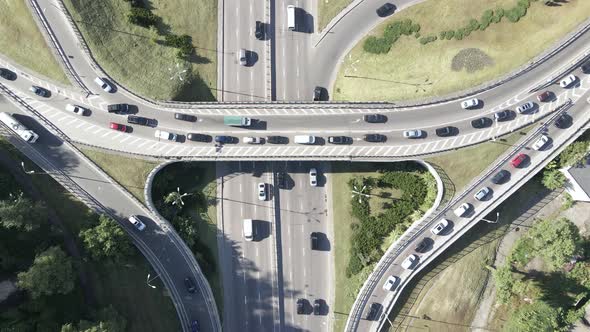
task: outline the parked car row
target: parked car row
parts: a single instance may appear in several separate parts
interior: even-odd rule
[[[302,298],[298,298],[296,304],[296,308],[297,314],[308,314],[312,313],[315,315],[322,315],[324,311],[324,300],[320,299],[315,299],[312,306],[310,305],[308,300]]]

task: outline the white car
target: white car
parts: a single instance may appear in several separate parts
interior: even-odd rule
[[[110,92],[112,91],[112,87],[103,79],[99,77],[96,77],[94,81],[97,85],[101,87],[105,92]]]
[[[401,266],[405,269],[409,269],[413,268],[415,264],[418,260],[418,256],[414,254],[413,254],[409,256],[402,262]]]
[[[517,107],[517,112],[521,114],[533,108],[534,107],[534,103],[530,101],[529,101]]]
[[[419,138],[423,136],[423,134],[422,130],[418,129],[414,129],[416,130],[408,130],[403,132],[403,137],[406,138]]]
[[[156,138],[168,140],[173,141],[177,141],[177,134],[161,130],[156,130],[154,135]]]
[[[431,231],[434,235],[438,235],[449,225],[449,221],[446,219],[441,219],[431,230]]]
[[[461,103],[461,107],[464,109],[469,109],[477,106],[478,104],[479,106],[479,101],[477,98],[473,98],[471,99],[462,101]]]
[[[576,81],[577,79],[577,77],[575,75],[571,74],[569,75],[560,81],[560,85],[562,88],[566,88]]]
[[[454,213],[457,217],[461,217],[471,209],[471,204],[469,203],[465,203],[463,204],[453,211]]]
[[[389,276],[383,286],[383,290],[390,291],[396,290],[395,289],[400,279],[397,277],[393,276]]]
[[[479,201],[482,201],[490,192],[490,188],[486,187],[482,187],[474,196],[474,198]]]
[[[259,137],[255,137],[247,136],[249,137],[244,137],[243,141],[244,143],[253,144],[260,144],[262,143],[262,139]]]
[[[137,229],[140,231],[143,231],[146,227],[144,223],[140,221],[138,216],[134,215],[133,215],[128,218],[128,219],[131,224]]]
[[[258,200],[263,201],[265,201],[267,198],[266,191],[266,187],[265,183],[258,183]]]
[[[65,108],[67,112],[68,111],[71,112],[77,115],[83,116],[85,112],[85,109],[77,105],[67,104]]]
[[[246,50],[242,48],[239,52],[238,54],[238,58],[240,63],[240,65],[245,66],[248,64],[248,60],[246,52]]]
[[[312,187],[316,187],[317,185],[317,172],[316,168],[311,168],[309,171],[310,184]]]
[[[541,135],[541,136],[532,146],[533,149],[535,150],[539,150],[545,146],[549,140],[549,137],[545,135]]]

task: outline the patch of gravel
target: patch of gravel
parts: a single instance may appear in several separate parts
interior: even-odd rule
[[[468,73],[472,73],[484,69],[485,67],[494,66],[494,61],[491,57],[481,50],[477,48],[468,48],[460,51],[453,57],[451,67],[452,71],[461,71],[465,69]]]

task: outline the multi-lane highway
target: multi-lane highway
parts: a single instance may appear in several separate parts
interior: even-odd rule
[[[473,110],[461,110],[458,100],[422,105],[398,106],[394,104],[206,104],[187,104],[155,103],[136,96],[115,84],[115,93],[104,93],[93,81],[96,76],[107,76],[94,61],[57,0],[31,0],[49,41],[71,74],[81,85],[80,90],[47,82],[24,69],[2,60],[0,65],[17,73],[17,80],[0,80],[4,92],[11,94],[11,100],[36,108],[38,115],[63,131],[65,139],[123,152],[148,155],[223,159],[348,159],[359,157],[402,158],[418,156],[479,143],[509,132],[549,114],[551,110],[568,99],[578,102],[590,87],[590,77],[576,69],[577,82],[565,90],[555,84],[549,87],[556,97],[550,102],[539,102],[530,90],[553,76],[568,74],[566,68],[587,54],[590,47],[590,33],[583,34],[562,51],[510,80],[476,95],[483,105]],[[316,166],[321,174],[326,174],[326,165],[313,163],[291,164],[254,164],[250,167],[238,163],[220,165],[223,200],[221,227],[222,268],[226,289],[225,318],[226,330],[268,330],[305,328],[311,330],[329,329],[332,290],[331,225],[325,187],[307,188],[309,166]],[[223,57],[220,73],[223,100],[247,102],[269,100],[273,95],[280,100],[310,100],[316,85],[330,86],[340,60],[353,43],[379,21],[373,11],[380,5],[373,0],[365,0],[330,27],[322,39],[313,44],[315,1],[293,0],[264,3],[252,3],[226,0],[222,8]],[[215,306],[198,296],[188,297],[177,308],[185,329],[187,319],[194,317],[211,322],[210,330],[218,330]],[[126,117],[105,112],[107,104],[132,103],[132,113],[157,120],[157,128],[134,125],[125,133],[108,129],[109,122],[126,123]],[[212,142],[202,143],[186,141],[186,133],[235,136],[240,143],[217,146]],[[495,123],[484,129],[473,128],[470,121],[508,108],[513,116],[508,121]],[[244,143],[245,136],[285,135],[290,143],[282,145],[248,145]],[[246,215],[250,215],[265,237],[244,242],[241,225]],[[224,115],[249,116],[258,120],[250,129],[223,126]],[[306,299],[311,306],[317,298],[324,301],[319,315],[293,313],[298,298]],[[192,274],[202,279],[189,259],[181,268],[166,266],[166,273]],[[289,4],[297,7],[297,28],[293,31],[287,28],[286,9]],[[27,91],[31,83],[48,88],[53,93],[50,98],[37,97]],[[294,135],[315,135],[319,143],[311,146],[295,145],[293,139]],[[365,123],[361,116],[377,112],[388,117],[388,122],[379,124]],[[83,117],[66,112],[65,107],[69,102],[87,107],[90,112]],[[164,141],[154,136],[156,129],[181,134],[177,142]],[[276,173],[285,169],[292,187],[280,189],[276,186]],[[254,189],[259,180],[267,183],[268,200],[259,202]],[[422,139],[410,140],[401,137],[406,129],[423,129],[427,133]],[[351,136],[351,144],[338,146],[326,143],[327,136]],[[437,137],[433,132],[443,126],[452,126],[459,132],[448,138]],[[362,141],[364,134],[382,134],[388,138],[385,143],[371,143]],[[517,115],[514,108],[528,101],[535,101],[533,112]],[[174,119],[173,112],[197,115],[197,122],[182,122]],[[312,232],[321,233],[320,250],[311,250],[309,237]],[[255,38],[255,20],[263,21],[266,34],[262,41]],[[177,299],[181,293],[176,276],[167,284]],[[249,51],[246,65],[242,66],[237,57],[241,48]],[[166,249],[167,254],[183,259],[182,254]],[[397,2],[398,9],[417,1]],[[32,124],[33,128],[43,131],[38,125]],[[328,178],[320,176],[320,184]]]
[[[413,276],[467,231],[519,188],[530,178],[539,171],[570,143],[585,131],[590,120],[590,107],[586,99],[590,94],[585,94],[582,100],[570,107],[566,103],[559,113],[551,117],[545,124],[540,126],[511,149],[469,186],[443,209],[404,234],[390,249],[365,284],[355,303],[347,324],[346,331],[375,331],[384,324],[386,315],[400,295],[401,291]],[[387,290],[382,287],[390,276],[401,278],[395,284],[393,290]],[[502,170],[509,172],[500,180],[491,181]],[[408,258],[413,255],[417,260],[411,265],[404,266]],[[436,231],[432,230],[444,219],[448,223]],[[540,144],[541,135],[545,135],[548,139],[544,144]],[[418,249],[421,242],[427,243],[424,249]],[[466,205],[466,209],[458,213],[460,207]],[[565,110],[567,115],[564,119],[561,115]],[[517,162],[518,157],[522,157],[522,162]],[[559,118],[560,124],[555,126]],[[482,194],[485,189],[488,193]]]
[[[217,170],[219,195],[222,209],[218,223],[222,239],[219,245],[223,278],[225,303],[224,307],[225,327],[228,331],[243,329],[247,331],[288,331],[301,329],[327,332],[330,328],[331,307],[333,302],[333,259],[331,239],[332,230],[327,206],[326,175],[328,165],[320,163],[295,163],[227,162],[218,164]],[[313,166],[320,172],[318,187],[310,187],[309,170]],[[244,219],[252,219],[254,235],[252,240],[246,239]],[[305,300],[304,312],[298,314],[296,304],[299,299]],[[318,247],[312,250],[310,237],[313,232],[318,238]],[[264,183],[266,199],[259,199],[259,183]],[[321,308],[317,315],[312,313],[315,300],[319,300]]]
[[[157,219],[142,205],[101,170],[72,146],[45,128],[28,113],[16,107],[0,95],[0,105],[3,111],[9,111],[24,124],[38,133],[40,137],[36,143],[30,144],[10,135],[10,131],[1,126],[1,134],[18,148],[79,199],[97,212],[107,214],[115,218],[130,236],[134,243],[150,263],[162,281],[169,289],[171,298],[176,307],[183,330],[187,329],[191,321],[198,320],[204,329],[211,331],[221,328],[216,315],[210,315],[210,307],[216,310],[212,294],[206,281],[189,261],[193,253],[180,239],[170,225]],[[145,231],[139,231],[126,220],[131,215],[139,215],[146,226]],[[188,293],[183,282],[186,277],[191,277],[198,286],[195,293]]]

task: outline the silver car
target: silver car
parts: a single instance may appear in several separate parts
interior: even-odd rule
[[[423,134],[422,130],[418,129],[413,129],[415,130],[408,130],[403,132],[403,137],[412,139],[415,138],[419,138],[423,136]]]
[[[474,196],[474,198],[479,201],[482,201],[490,192],[490,188],[488,187],[482,187]]]

